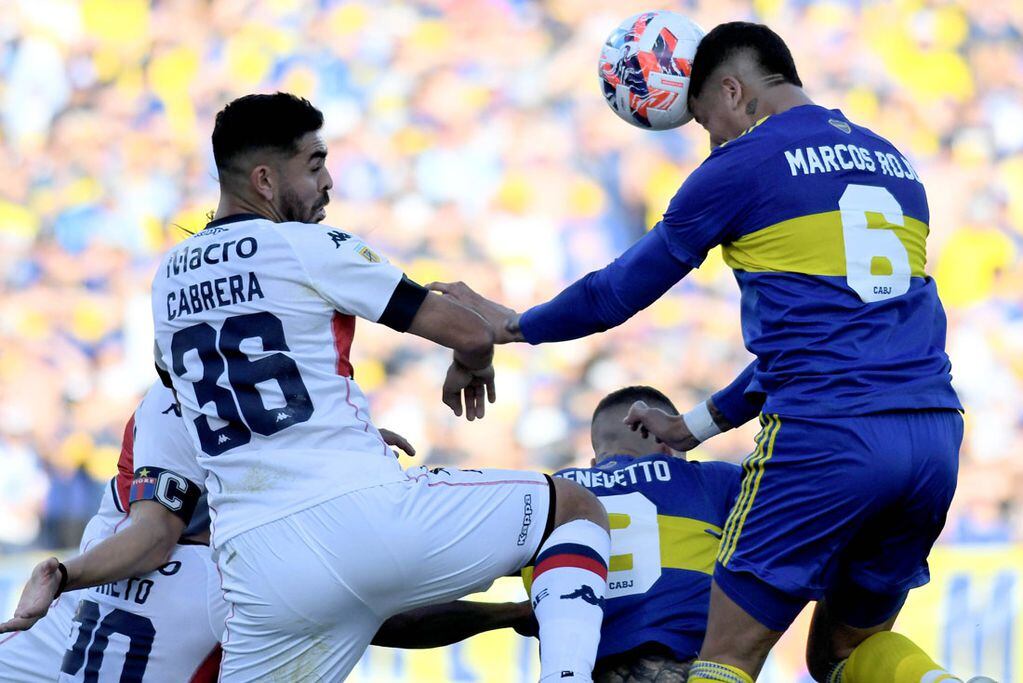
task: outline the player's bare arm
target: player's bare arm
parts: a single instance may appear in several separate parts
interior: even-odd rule
[[[522,636],[536,637],[537,625],[529,601],[502,603],[485,603],[461,600],[453,602],[423,607],[393,616],[382,625],[373,640],[373,645],[404,649],[416,649],[442,647],[485,632],[511,627]]]
[[[484,416],[486,403],[496,400],[493,368],[492,364],[495,335],[491,323],[481,315],[455,300],[441,296],[427,296],[413,319],[408,332],[454,350],[454,356],[443,385],[442,400],[459,417],[463,411],[463,399],[465,415],[470,421]]]
[[[493,327],[495,336],[494,343],[499,344],[524,341],[519,324],[520,314],[508,307],[486,298],[475,291],[463,282],[452,283],[436,282],[428,283],[427,288],[445,295],[469,307],[485,319]]]
[[[672,415],[659,408],[650,407],[644,401],[636,401],[631,407],[624,421],[634,431],[639,429],[645,438],[650,434],[676,451],[690,451],[711,436],[730,430],[733,426],[711,398],[685,415]],[[709,428],[704,425],[700,415],[705,412],[711,425]],[[692,424],[699,424],[704,431],[695,430]]]
[[[131,525],[83,553],[62,564],[57,558],[51,557],[39,563],[34,569],[24,589],[13,618],[0,625],[0,633],[27,630],[46,614],[52,602],[60,593],[117,581],[153,571],[168,561],[185,527],[185,522],[157,501],[141,500],[132,504],[130,513]]]

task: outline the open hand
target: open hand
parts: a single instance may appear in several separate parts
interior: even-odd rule
[[[53,600],[61,579],[57,558],[51,557],[41,562],[34,568],[30,577],[24,588],[13,618],[4,623],[0,624],[0,634],[16,631],[28,630],[40,619],[46,615]]]
[[[486,320],[493,327],[495,335],[495,344],[502,344],[524,340],[518,328],[519,314],[512,309],[484,297],[462,282],[449,283],[433,282],[427,285],[428,289],[450,297],[459,303],[473,310]]]
[[[658,442],[663,442],[673,449],[679,451],[690,451],[700,443],[691,433],[681,415],[671,415],[660,409],[650,407],[643,401],[636,401],[630,408],[624,421],[633,431],[640,430],[643,437],[653,435]]]
[[[455,415],[461,417],[463,410],[463,398],[466,417],[469,421],[484,417],[486,401],[492,403],[496,400],[495,377],[493,365],[481,370],[471,370],[454,360],[449,368],[443,386],[442,401],[451,408]]]
[[[409,441],[399,434],[390,430],[379,428],[378,430],[387,445],[396,447],[409,456],[414,458],[416,451]]]

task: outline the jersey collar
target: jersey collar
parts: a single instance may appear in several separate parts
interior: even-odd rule
[[[235,214],[211,221],[207,223],[206,228],[217,227],[232,223],[256,219],[265,219],[265,217],[254,213],[238,213],[240,214]]]

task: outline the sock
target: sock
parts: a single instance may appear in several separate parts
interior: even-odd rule
[[[827,683],[963,683],[961,679],[943,669],[916,645],[903,635],[892,632],[880,632],[868,638],[855,648],[849,658],[834,666],[827,679]]]
[[[699,659],[693,662],[689,671],[688,683],[753,683],[753,678],[737,667]]]
[[[607,531],[589,520],[574,520],[556,528],[540,549],[537,557],[530,594],[534,612],[539,625],[541,672],[540,681],[546,680],[585,683],[591,680],[599,640],[607,582],[607,567],[610,550],[610,539]]]

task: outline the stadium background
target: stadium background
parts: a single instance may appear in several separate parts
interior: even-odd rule
[[[810,96],[895,141],[909,156],[928,186],[932,213],[928,270],[935,275],[950,318],[948,342],[958,389],[968,409],[959,491],[934,564],[935,583],[912,601],[903,625],[947,663],[1008,681],[1023,681],[1023,402],[1018,400],[1023,377],[1023,6],[1020,2],[704,0],[679,3],[611,0],[447,0],[336,2],[329,0],[3,0],[0,12],[0,538],[0,607],[9,614],[28,568],[44,553],[73,547],[114,469],[123,425],[152,376],[148,288],[158,253],[203,225],[217,198],[209,136],[214,114],[227,101],[247,92],[283,89],[307,96],[325,112],[334,187],[327,222],[362,235],[421,282],[459,278],[520,309],[548,297],[579,275],[602,265],[654,223],[679,184],[707,153],[707,135],[695,125],[663,133],[644,132],[619,121],[603,103],[595,74],[600,45],[613,26],[630,13],[660,7],[679,9],[707,27],[736,18],[766,21],[789,42]],[[588,415],[603,393],[628,383],[653,383],[685,408],[730,380],[748,360],[739,336],[737,287],[717,255],[706,266],[624,327],[586,340],[538,348],[501,348],[497,360],[500,401],[481,423],[458,423],[438,401],[446,354],[371,324],[361,324],[353,355],[358,379],[371,397],[376,424],[401,432],[419,448],[418,463],[551,469],[588,459]],[[528,681],[536,645],[502,633],[442,653],[373,653],[359,669],[358,680]],[[762,680],[778,683],[802,680],[800,637],[787,638]],[[748,428],[714,439],[692,457],[740,459],[753,434]],[[490,597],[522,597],[511,581],[499,584]]]

